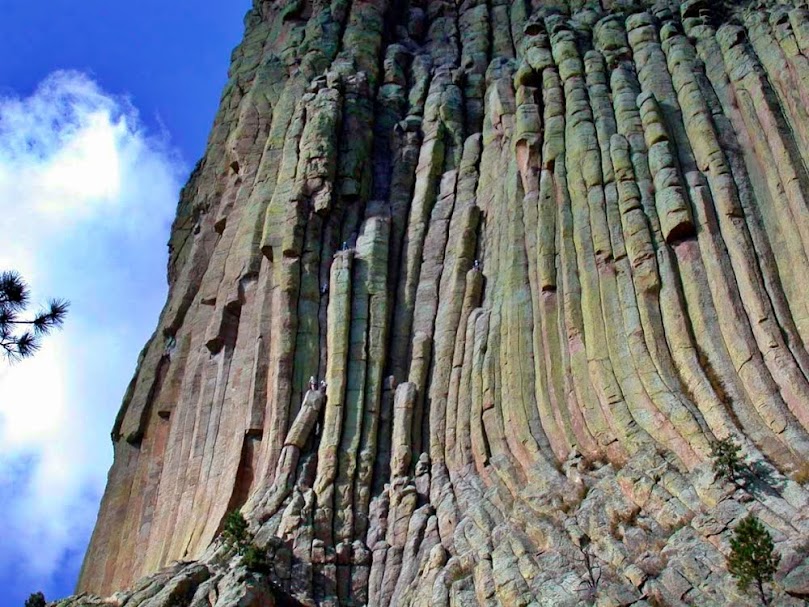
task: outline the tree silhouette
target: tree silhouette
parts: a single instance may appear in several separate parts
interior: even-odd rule
[[[46,607],[46,600],[42,592],[37,592],[31,594],[25,602],[25,607]]]
[[[30,317],[20,317],[30,303],[30,292],[28,286],[19,274],[13,271],[5,271],[0,274],[0,346],[7,360],[14,362],[33,355],[41,346],[41,337],[62,325],[69,306],[67,301],[59,299],[50,300],[47,307]]]
[[[728,559],[728,569],[733,576],[737,578],[737,584],[742,591],[746,591],[751,583],[755,583],[760,599],[764,605],[769,605],[770,601],[764,590],[764,584],[771,582],[780,560],[780,556],[774,550],[773,540],[769,533],[754,515],[750,515],[741,521],[734,531],[734,537],[731,541],[731,553]]]

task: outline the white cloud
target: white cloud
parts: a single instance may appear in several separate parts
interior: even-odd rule
[[[31,285],[35,302],[58,296],[72,301],[64,330],[43,339],[43,349],[32,358],[12,366],[0,361],[0,512],[0,569],[14,568],[33,588],[42,588],[65,567],[65,559],[79,559],[94,521],[112,453],[109,431],[143,343],[154,328],[165,294],[166,240],[185,168],[164,137],[147,134],[134,107],[124,98],[108,95],[85,74],[59,71],[48,77],[29,98],[0,98],[0,269],[17,269]]]

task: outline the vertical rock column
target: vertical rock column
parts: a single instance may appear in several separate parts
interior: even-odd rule
[[[672,605],[749,604],[725,566],[734,527],[751,512],[770,530],[780,556],[774,604],[798,605],[807,561],[809,421],[809,302],[803,280],[808,267],[809,14],[802,0],[720,3],[698,0],[650,2],[382,0],[253,2],[205,154],[182,192],[170,241],[168,300],[141,358],[113,428],[114,462],[78,589],[119,596],[130,607],[253,605],[267,595],[308,605]],[[226,514],[239,509],[272,564],[264,592],[218,539]],[[735,484],[725,483],[712,472],[711,442],[732,436],[752,474]]]

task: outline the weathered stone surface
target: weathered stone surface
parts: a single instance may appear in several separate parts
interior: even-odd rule
[[[809,293],[809,8],[803,0],[714,1],[450,0],[338,0],[332,3],[254,0],[205,155],[182,194],[170,242],[170,294],[154,335],[145,347],[113,430],[115,460],[78,587],[84,594],[66,604],[140,607],[298,605],[753,605],[725,569],[733,527],[752,512],[770,529],[782,559],[774,588],[777,605],[799,605],[807,596],[809,513]],[[216,541],[226,513],[240,508],[272,566],[267,574],[251,574]],[[710,442],[733,435],[756,476],[743,489],[717,481],[711,469]]]

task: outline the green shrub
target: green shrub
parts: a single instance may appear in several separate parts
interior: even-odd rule
[[[242,554],[243,556],[242,562],[249,571],[261,573],[269,573],[269,562],[266,553],[253,543],[251,541],[245,548]]]
[[[248,525],[246,520],[240,511],[234,510],[226,516],[222,533],[223,540],[229,546],[238,548],[249,542],[251,539],[248,529]]]
[[[270,564],[265,551],[260,548],[255,544],[253,534],[249,531],[247,522],[241,512],[234,510],[226,516],[221,536],[226,546],[242,556],[242,564],[251,572],[268,573]]]

